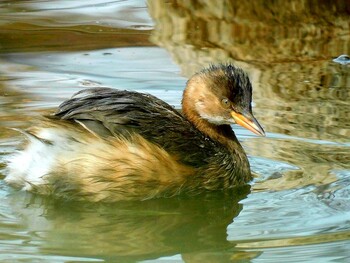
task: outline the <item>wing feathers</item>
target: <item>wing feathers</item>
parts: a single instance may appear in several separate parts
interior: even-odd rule
[[[207,163],[207,158],[215,154],[213,151],[215,143],[204,135],[199,131],[177,111],[170,105],[152,95],[129,91],[104,88],[96,88],[92,89],[87,89],[80,92],[61,104],[55,116],[61,119],[68,120],[74,120],[91,133],[100,137],[117,136],[122,136],[126,138],[132,134],[136,134],[140,135],[149,141],[164,148],[168,152],[179,157],[184,163],[199,166]]]

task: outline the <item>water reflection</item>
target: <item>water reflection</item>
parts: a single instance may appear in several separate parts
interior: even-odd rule
[[[100,85],[152,93],[179,108],[182,90],[188,75],[211,62],[233,62],[249,72],[254,88],[254,113],[268,132],[268,138],[257,138],[245,131],[234,127],[248,154],[256,177],[252,184],[252,191],[247,198],[227,195],[209,196],[191,200],[179,199],[156,200],[145,203],[126,203],[109,206],[95,206],[55,202],[12,191],[0,179],[0,260],[47,261],[137,261],[157,258],[190,262],[248,262],[251,258],[253,262],[349,261],[349,180],[350,170],[349,147],[350,127],[349,118],[350,76],[349,65],[333,62],[334,57],[350,53],[349,17],[350,11],[347,1],[309,1],[299,0],[288,2],[185,1],[181,0],[157,1],[144,1],[111,1],[95,0],[88,3],[56,0],[52,1],[1,1],[0,39],[0,169],[4,168],[4,157],[15,151],[22,138],[16,132],[6,127],[28,127],[37,116],[52,109],[79,89]]]
[[[227,241],[226,228],[240,212],[243,206],[238,203],[249,193],[249,186],[237,188],[227,193],[212,193],[189,198],[177,198],[153,200],[142,202],[123,202],[111,205],[100,205],[84,203],[69,203],[45,199],[27,194],[21,194],[15,193],[6,197],[5,201],[12,210],[11,214],[17,214],[14,224],[25,225],[26,230],[22,238],[27,239],[26,246],[35,246],[44,254],[59,254],[72,257],[76,256],[99,259],[106,259],[120,262],[127,259],[128,262],[181,254],[191,262],[201,255],[206,255],[207,259],[201,262],[219,262],[228,262],[230,258],[235,257],[242,259],[248,259],[256,256],[257,252],[244,252],[244,250],[235,249],[235,243]],[[6,244],[6,239],[1,243]]]
[[[285,170],[283,174],[275,173],[276,169],[270,169],[265,175],[258,164],[255,170],[265,178],[256,185],[254,189],[269,189],[280,190],[311,185],[326,185],[338,180],[334,169],[349,170],[348,140],[350,136],[350,125],[349,121],[350,109],[347,105],[350,97],[350,72],[348,67],[334,63],[330,59],[342,53],[349,53],[350,34],[348,34],[349,10],[342,2],[321,2],[316,6],[308,2],[284,3],[283,7],[267,3],[239,3],[228,1],[217,3],[213,1],[181,1],[150,2],[150,13],[156,22],[156,29],[152,35],[152,40],[167,49],[183,70],[184,74],[188,75],[210,62],[232,60],[250,72],[254,86],[255,113],[270,133],[270,138],[250,140],[244,143],[250,154],[289,164],[293,168]]]
[[[152,35],[152,41],[166,48],[183,68],[184,72],[188,72],[210,61],[225,60],[229,58],[246,63],[253,64],[260,62],[265,63],[286,63],[296,61],[326,60],[332,57],[349,53],[349,8],[345,1],[318,1],[316,5],[311,1],[300,0],[286,3],[282,2],[278,4],[271,2],[267,3],[258,1],[252,2],[218,1],[175,0],[166,2],[160,1],[148,1],[150,14],[156,22],[155,30]]]
[[[126,46],[155,46],[149,40],[150,32],[154,24],[146,12],[146,5],[141,1],[121,1],[112,1],[108,2],[101,0],[95,0],[88,3],[73,1],[65,1],[58,0],[54,1],[9,1],[0,3],[1,13],[1,17],[0,24],[1,28],[0,33],[1,42],[0,52],[32,51],[55,50],[86,50]]]
[[[346,117],[350,114],[349,107],[345,107],[350,97],[350,72],[348,68],[332,62],[331,58],[343,53],[350,53],[349,10],[341,1],[335,2],[322,1],[316,5],[301,1],[283,4],[283,9],[278,5],[263,3],[241,3],[229,1],[218,3],[214,1],[181,1],[150,2],[150,13],[156,22],[156,29],[152,35],[152,40],[169,51],[182,69],[184,74],[188,75],[211,62],[224,62],[231,60],[249,72],[255,85],[254,96],[257,109],[256,114],[268,131],[302,137],[326,140],[345,141],[350,137],[349,124]]]

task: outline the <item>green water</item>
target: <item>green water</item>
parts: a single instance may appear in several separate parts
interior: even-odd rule
[[[211,8],[192,1],[166,2],[160,1],[87,1],[59,1],[1,1],[0,7],[0,262],[346,262],[350,261],[350,106],[350,67],[333,62],[333,58],[350,52],[349,15],[344,8],[346,1],[339,1],[333,5],[321,2],[316,8],[308,9],[306,2],[297,1],[290,14],[287,6],[271,5],[240,8],[236,5]],[[84,203],[69,203],[16,191],[4,183],[6,158],[17,149],[24,138],[11,128],[26,128],[38,117],[53,110],[61,102],[80,89],[96,86],[106,86],[152,93],[178,108],[188,75],[213,61],[232,61],[247,70],[252,80],[254,89],[254,113],[267,132],[267,137],[258,137],[239,127],[233,127],[247,152],[256,177],[249,188],[240,188],[228,193],[213,193],[191,198],[180,197],[139,202],[124,202],[108,205]],[[279,13],[275,10],[288,10]]]

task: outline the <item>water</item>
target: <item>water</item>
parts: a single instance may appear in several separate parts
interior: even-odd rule
[[[347,63],[340,64],[332,60],[340,55],[350,53],[349,14],[345,0],[334,3],[321,2],[316,6],[302,1],[264,6],[244,4],[201,3],[192,1],[165,2],[161,1],[90,1],[86,5],[81,1],[1,1],[0,38],[0,177],[0,261],[6,262],[350,262],[350,121],[350,69]],[[209,63],[218,61],[232,61],[249,72],[254,88],[254,113],[267,131],[267,138],[257,137],[238,127],[234,128],[249,155],[252,167],[256,175],[250,189],[240,188],[228,193],[216,193],[190,198],[179,197],[170,199],[110,204],[69,203],[19,192],[7,186],[3,181],[6,157],[17,149],[23,139],[16,131],[7,128],[26,128],[40,115],[49,113],[61,102],[80,89],[95,86],[107,86],[151,93],[179,108],[183,88],[189,75]]]

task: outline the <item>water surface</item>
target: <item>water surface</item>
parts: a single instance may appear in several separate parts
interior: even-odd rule
[[[344,0],[331,3],[321,1],[316,7],[304,1],[281,5],[241,5],[194,1],[89,1],[88,5],[80,1],[3,1],[0,5],[0,199],[0,261],[7,262],[346,262],[350,260],[350,121],[350,67],[332,61],[337,56],[350,53],[349,10]],[[191,198],[180,197],[140,202],[123,202],[111,205],[66,202],[19,192],[7,186],[2,179],[6,174],[5,159],[18,149],[23,137],[11,128],[27,128],[40,115],[52,112],[57,105],[80,89],[97,86],[105,86],[151,93],[179,108],[183,88],[189,75],[209,63],[231,61],[248,71],[254,86],[254,113],[267,131],[267,138],[258,137],[239,127],[233,127],[248,154],[256,177],[249,187],[238,188],[226,193],[212,193]]]

